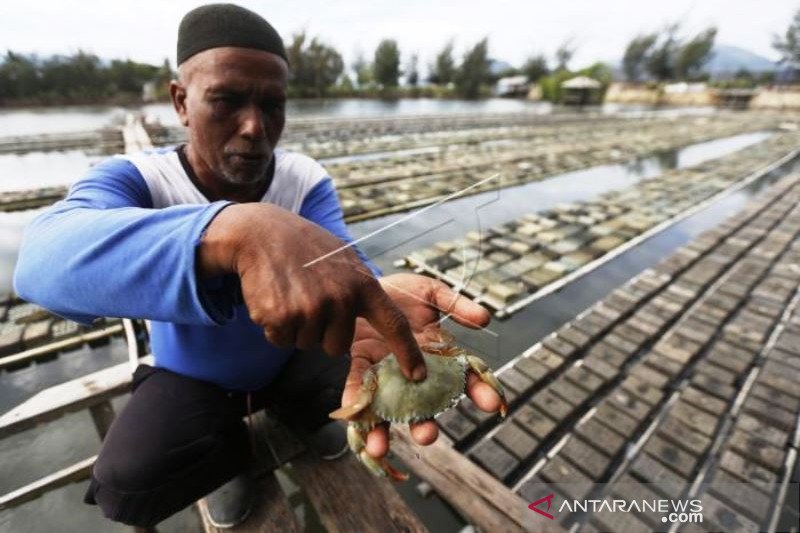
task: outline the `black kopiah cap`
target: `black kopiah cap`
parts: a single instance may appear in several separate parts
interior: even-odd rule
[[[282,39],[274,28],[261,16],[249,10],[233,4],[210,4],[193,9],[185,15],[179,26],[177,48],[177,60],[178,66],[194,55],[205,50],[221,47],[239,47],[255,49],[273,53],[288,61]]]

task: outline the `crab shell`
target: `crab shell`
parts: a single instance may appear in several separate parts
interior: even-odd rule
[[[427,369],[427,378],[420,382],[411,382],[404,376],[394,355],[389,355],[366,371],[356,399],[354,403],[340,408],[330,414],[331,418],[349,421],[347,435],[349,447],[360,461],[375,475],[386,476],[398,481],[407,479],[408,475],[395,469],[384,457],[376,458],[369,455],[366,450],[367,433],[374,427],[384,421],[399,423],[411,423],[432,418],[455,405],[465,390],[467,374],[470,370],[496,391],[501,401],[499,411],[504,418],[508,407],[503,391],[503,387],[483,360],[464,351],[445,338],[445,342],[434,343],[420,347]]]
[[[469,365],[465,354],[449,356],[430,354],[422,351],[427,369],[427,378],[421,382],[412,382],[405,378],[394,355],[390,355],[372,367],[377,384],[372,402],[368,408],[380,419],[398,423],[410,423],[432,418],[436,415],[454,406],[465,391],[467,373]]]

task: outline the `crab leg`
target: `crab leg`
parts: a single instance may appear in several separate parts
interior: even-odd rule
[[[485,362],[478,357],[469,355],[467,357],[467,361],[471,370],[478,376],[480,380],[487,384],[495,390],[500,397],[501,402],[500,411],[501,416],[505,417],[507,413],[508,407],[503,390],[503,388],[499,381]]]
[[[389,464],[385,458],[375,458],[369,455],[366,450],[366,438],[370,430],[379,422],[369,408],[372,402],[377,385],[377,379],[375,374],[372,370],[368,370],[364,373],[362,385],[358,392],[354,403],[340,408],[329,414],[330,418],[348,420],[347,439],[349,447],[356,456],[374,475],[382,477],[389,477],[397,481],[403,481],[407,479],[408,475],[397,470]]]
[[[348,425],[347,436],[349,447],[360,461],[375,475],[381,477],[389,477],[396,481],[404,481],[408,479],[408,474],[401,472],[396,469],[384,458],[375,458],[369,455],[366,450],[366,436],[368,432],[363,424],[356,422],[350,422]]]
[[[357,420],[372,402],[377,385],[375,373],[370,369],[364,373],[361,385],[356,396],[355,402],[347,406],[344,406],[330,413],[329,418],[352,421]]]

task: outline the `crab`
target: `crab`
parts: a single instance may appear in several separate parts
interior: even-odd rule
[[[370,368],[363,374],[363,381],[355,402],[330,413],[331,418],[348,421],[347,438],[350,449],[363,464],[375,475],[399,481],[407,480],[408,475],[392,467],[385,458],[374,458],[366,452],[366,435],[376,426],[386,421],[396,423],[411,423],[431,419],[440,413],[455,406],[465,391],[468,372],[473,372],[500,395],[500,415],[505,418],[507,411],[507,404],[501,384],[484,361],[454,344],[452,336],[442,331],[438,341],[419,346],[427,367],[427,378],[421,382],[413,382],[406,379],[401,371],[396,357],[392,353]]]

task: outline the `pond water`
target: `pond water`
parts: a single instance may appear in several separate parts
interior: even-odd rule
[[[44,187],[69,185],[82,176],[94,161],[98,159],[81,150],[68,150],[48,152],[30,152],[23,154],[0,154],[0,192],[34,189]]]
[[[558,203],[584,200],[612,190],[628,187],[642,179],[657,175],[667,169],[692,165],[729,153],[765,139],[769,134],[764,132],[739,135],[698,144],[620,165],[605,165],[569,173],[529,184],[454,200],[421,217],[416,217],[378,238],[363,242],[362,248],[384,268],[411,251],[437,241],[462,235],[480,224],[485,227],[508,221],[523,214],[547,209]],[[0,156],[0,176],[6,175],[7,188],[0,185],[1,190],[70,183],[81,176],[91,160],[80,151],[33,153],[22,156]],[[0,213],[0,295],[12,291],[11,278],[24,228],[40,210],[31,210],[23,212]],[[359,237],[405,217],[404,213],[351,225],[352,235]],[[19,176],[5,173],[7,168],[18,167]],[[474,217],[477,212],[480,216],[479,220]]]
[[[0,137],[49,133],[59,133],[94,130],[108,126],[114,123],[121,123],[124,118],[126,110],[122,107],[100,106],[75,106],[73,107],[52,107],[17,109],[0,109]]]
[[[509,221],[522,215],[549,209],[560,203],[587,200],[607,192],[627,188],[641,180],[658,175],[669,169],[686,167],[728,154],[765,139],[772,134],[760,131],[701,143],[623,164],[605,165],[567,173],[543,180],[522,185],[455,199],[427,211],[420,216],[410,216],[407,212],[349,225],[355,239],[370,234],[386,226],[397,224],[390,229],[360,243],[360,248],[382,268],[386,268],[412,251],[426,247],[438,241],[461,237],[468,231],[486,228]]]
[[[413,220],[361,245],[388,273],[394,271],[393,261],[416,248],[475,229],[475,210],[480,206],[480,225],[487,226],[507,221],[524,213],[548,209],[556,203],[589,199],[610,190],[623,188],[672,168],[692,165],[733,151],[766,138],[769,133],[754,133],[703,143],[623,165],[606,165],[504,190],[456,200],[432,213],[445,224],[431,233],[431,218]],[[495,321],[491,327],[494,335],[458,332],[460,341],[486,354],[495,367],[517,354],[633,276],[743,206],[757,192],[775,178],[770,175],[717,202],[623,254],[556,293],[538,301],[506,321]],[[0,442],[0,494],[96,453],[99,444],[88,413],[82,412]],[[96,349],[82,348],[51,361],[9,373],[0,373],[0,414],[43,388],[126,360],[126,348],[120,340]],[[0,512],[0,531],[38,531],[67,530],[129,531],[102,519],[96,509],[79,504],[86,482],[66,486],[9,512]],[[471,102],[414,100],[390,103],[359,100],[339,100],[327,102],[292,102],[289,116],[358,116],[394,113],[415,114],[451,112],[497,112],[526,110],[545,113],[560,112],[541,104],[510,100]],[[78,150],[21,156],[0,157],[0,174],[5,181],[0,190],[69,183],[90,165],[90,158]],[[83,108],[79,110],[0,111],[0,136],[59,131],[80,131],[104,126],[123,115],[123,108]],[[0,292],[11,290],[11,276],[23,229],[39,211],[0,214]],[[423,499],[416,494],[413,482],[397,487],[432,529],[456,533],[463,525],[458,517],[435,497]],[[196,530],[200,524],[192,511],[184,511],[159,528],[159,532]],[[350,226],[356,238],[402,218],[399,214]],[[144,109],[168,124],[174,115],[169,105],[155,104]],[[625,112],[642,112],[642,108],[624,108]]]
[[[461,327],[456,331],[459,341],[485,354],[495,368],[518,354],[641,271],[653,265],[680,246],[738,211],[751,199],[788,171],[798,172],[800,164],[793,163],[716,202],[610,261],[562,289],[534,303],[505,321],[495,321],[490,327],[493,335],[483,333],[471,334]],[[89,414],[85,411],[67,416],[46,426],[46,430],[26,432],[0,442],[0,493],[12,489],[95,453],[99,447]],[[0,531],[71,531],[76,530],[123,531],[127,529],[104,520],[95,509],[80,504],[86,481],[51,492],[10,512],[0,512]],[[94,349],[83,348],[43,364],[0,375],[0,413],[44,387],[126,360],[126,349],[122,341],[114,341],[111,345]],[[422,499],[414,487],[419,480],[413,477],[409,482],[397,486],[398,490],[432,530],[444,533],[456,533],[465,525],[455,513],[435,495]],[[185,510],[158,527],[161,532],[198,531],[199,521],[193,510]],[[124,399],[117,399],[114,404],[118,410]],[[656,171],[656,163],[649,162],[652,173]],[[297,505],[305,505],[301,498]],[[309,531],[323,531],[312,527]]]

